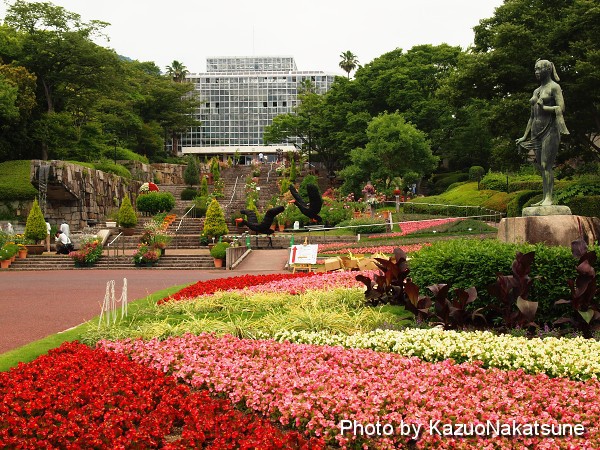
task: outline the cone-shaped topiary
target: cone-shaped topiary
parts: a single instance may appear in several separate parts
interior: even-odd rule
[[[41,209],[36,198],[27,218],[25,230],[25,238],[30,239],[36,241],[45,240],[47,235],[47,228],[45,220]]]
[[[202,176],[201,182],[200,185],[199,195],[202,197],[208,197],[208,183],[207,178],[206,176]]]
[[[217,200],[213,199],[208,208],[206,214],[206,218],[205,218],[203,234],[209,237],[217,238],[226,234],[229,232],[225,219],[224,214]]]
[[[137,216],[133,208],[130,200],[128,196],[125,196],[120,206],[117,219],[120,227],[127,228],[132,228],[136,226],[138,221]]]
[[[191,186],[198,184],[199,180],[199,172],[198,167],[196,161],[194,157],[190,157],[185,170],[183,176],[185,183]]]

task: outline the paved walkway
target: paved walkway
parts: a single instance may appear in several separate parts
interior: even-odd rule
[[[250,274],[283,273],[289,250],[255,250],[233,271],[206,270],[84,270],[28,271],[0,271],[0,354],[55,333],[69,329],[91,319],[100,313],[108,281],[115,280],[115,296],[120,297],[123,284],[123,278],[127,278],[129,302],[141,298],[156,291],[177,285],[188,285],[200,281]]]

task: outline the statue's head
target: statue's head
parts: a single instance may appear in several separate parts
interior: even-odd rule
[[[535,65],[535,73],[538,78],[543,78],[542,74],[546,73],[555,81],[560,81],[555,68],[554,64],[548,60],[538,59]]]

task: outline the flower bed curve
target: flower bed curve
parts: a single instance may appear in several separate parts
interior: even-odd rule
[[[599,448],[600,442],[600,382],[592,379],[584,383],[541,375],[528,375],[519,370],[511,371],[484,369],[477,363],[455,364],[451,361],[430,363],[389,353],[334,347],[247,340],[227,336],[220,338],[205,334],[198,336],[189,335],[166,340],[107,342],[101,344],[105,348],[126,354],[134,360],[172,374],[196,387],[206,388],[215,393],[227,395],[232,401],[312,435],[323,436],[329,444],[339,445],[343,448],[377,448],[384,449],[412,447],[423,448],[471,448],[478,447],[502,449],[522,448],[551,449]],[[463,439],[439,435],[431,431],[431,422],[453,426],[457,424],[514,423],[523,425],[539,423],[548,426],[578,425],[584,428],[583,436],[544,437],[534,436],[479,436]],[[340,432],[343,419],[364,425],[377,423],[391,424],[396,431],[393,435],[376,437]],[[398,432],[405,423],[424,427],[424,432],[415,436],[405,435]]]

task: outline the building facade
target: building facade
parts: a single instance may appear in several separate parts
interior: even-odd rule
[[[297,104],[299,88],[306,80],[310,81],[318,93],[324,93],[329,89],[336,75],[317,71],[298,71],[293,57],[284,56],[280,57],[207,57],[207,73],[188,73],[185,80],[195,85],[194,95],[199,97],[201,104],[194,117],[201,122],[201,126],[192,128],[180,137],[180,152],[184,154],[216,155],[225,158],[237,154],[245,161],[262,153],[267,160],[274,160],[278,153],[296,149],[297,140],[265,146],[263,140],[264,129],[276,116],[292,112]]]

